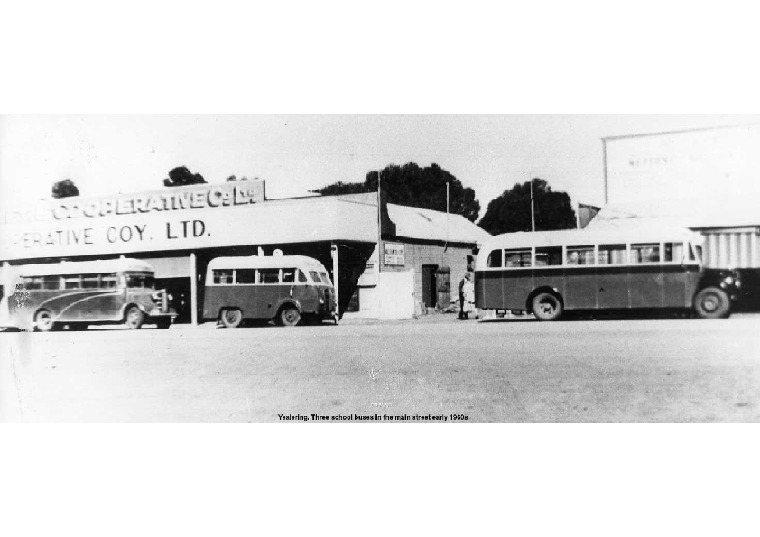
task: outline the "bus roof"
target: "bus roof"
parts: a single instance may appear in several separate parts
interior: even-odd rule
[[[698,244],[702,242],[700,235],[684,228],[640,227],[622,229],[608,228],[595,230],[589,229],[577,229],[552,231],[508,233],[496,236],[484,242],[480,250],[485,253],[500,248],[523,248],[548,246],[605,244],[663,242],[679,242],[688,240]]]
[[[325,270],[324,265],[312,257],[299,255],[280,255],[264,256],[252,255],[250,256],[236,256],[218,257],[210,261],[208,266],[208,270],[224,268],[230,269],[247,268],[284,268],[291,267],[296,268],[301,267]]]
[[[22,276],[34,276],[76,274],[97,273],[140,272],[153,272],[152,266],[146,262],[141,260],[130,258],[119,258],[121,259],[88,261],[82,262],[65,262],[50,264],[34,264],[14,266],[10,266],[9,269]]]

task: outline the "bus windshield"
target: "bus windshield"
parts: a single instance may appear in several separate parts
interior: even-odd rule
[[[128,288],[140,288],[153,289],[155,284],[154,277],[148,274],[126,274],[126,284]]]

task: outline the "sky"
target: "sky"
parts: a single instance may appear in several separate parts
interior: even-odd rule
[[[530,175],[547,180],[553,189],[567,191],[575,202],[603,204],[603,163],[601,137],[760,122],[760,116],[731,115],[171,115],[0,115],[0,194],[4,205],[48,198],[54,181],[71,178],[85,196],[163,188],[162,181],[173,167],[184,165],[211,183],[224,182],[230,174],[265,179],[268,198],[307,196],[309,191],[337,181],[362,182],[367,172],[389,165],[415,162],[422,166],[436,163],[475,191],[484,216],[488,202]]]

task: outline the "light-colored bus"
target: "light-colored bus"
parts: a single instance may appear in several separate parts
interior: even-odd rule
[[[165,291],[157,291],[154,287],[154,273],[150,264],[135,259],[123,259],[14,266],[6,267],[9,272],[12,294],[3,298],[3,310],[8,316],[7,325],[22,329],[33,329],[37,331],[48,331],[65,326],[71,329],[82,329],[95,324],[124,324],[131,329],[140,329],[144,323],[155,324],[160,328],[168,328],[176,314],[168,305],[168,298]]]
[[[605,229],[510,233],[494,237],[484,243],[478,253],[475,271],[476,306],[481,309],[516,310],[532,313],[538,320],[556,320],[567,310],[588,310],[678,309],[694,312],[702,318],[722,318],[730,316],[732,302],[737,298],[740,281],[735,271],[704,269],[701,265],[701,236],[686,230],[667,230],[647,229],[625,230]]]
[[[281,326],[294,326],[300,323],[319,322],[325,319],[333,319],[337,323],[338,315],[335,292],[325,267],[317,260],[306,256],[290,255],[222,257],[216,258],[209,262],[206,277],[203,310],[203,320],[217,320],[222,327],[233,328],[240,326],[245,321],[272,321]]]

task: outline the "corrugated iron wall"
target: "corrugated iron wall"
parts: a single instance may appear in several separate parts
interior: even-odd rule
[[[699,230],[705,238],[703,253],[705,266],[712,268],[760,268],[760,239],[759,228],[729,228],[717,230]]]

